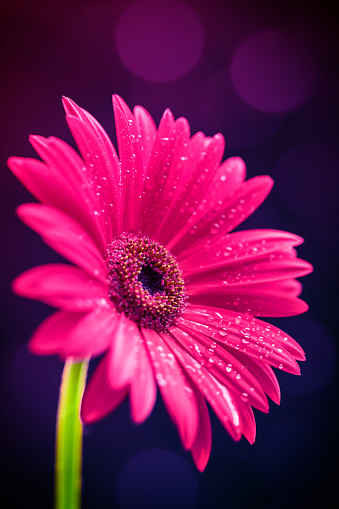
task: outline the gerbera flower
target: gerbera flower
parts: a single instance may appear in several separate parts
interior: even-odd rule
[[[69,99],[64,99],[67,120],[82,157],[60,139],[31,136],[31,143],[43,160],[10,158],[9,167],[40,202],[22,205],[18,210],[19,217],[43,237],[45,242],[75,265],[55,264],[36,267],[19,276],[14,283],[15,292],[26,297],[38,299],[59,309],[39,326],[30,342],[30,350],[39,355],[57,354],[63,358],[83,359],[105,354],[84,392],[81,417],[87,424],[102,419],[129,394],[132,420],[139,424],[148,417],[154,405],[158,387],[185,449],[190,449],[199,471],[205,468],[211,449],[211,431],[207,400],[232,438],[238,441],[243,434],[252,444],[255,438],[255,423],[252,407],[268,412],[267,394],[277,404],[280,399],[279,385],[271,366],[295,374],[300,373],[296,360],[304,360],[304,352],[292,338],[277,328],[255,317],[288,316],[307,311],[307,306],[299,297],[302,285],[295,279],[313,270],[308,263],[297,258],[294,247],[303,242],[299,236],[276,230],[258,230],[231,232],[261,204],[272,187],[271,177],[261,176],[245,181],[245,164],[239,157],[233,157],[221,163],[225,142],[220,134],[210,138],[199,132],[190,138],[188,121],[182,117],[175,121],[171,112],[166,110],[157,129],[147,111],[138,106],[132,114],[121,98],[113,96],[120,160],[105,131],[92,116]]]

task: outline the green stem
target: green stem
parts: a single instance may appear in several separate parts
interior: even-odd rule
[[[61,384],[57,416],[56,435],[55,485],[55,509],[79,509],[81,501],[81,477],[82,455],[82,424],[80,418],[80,406],[83,394],[88,366],[88,360],[78,363],[73,363],[72,359],[67,359],[65,363]]]

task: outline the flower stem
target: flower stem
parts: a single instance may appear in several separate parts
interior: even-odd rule
[[[82,455],[82,424],[80,418],[80,406],[83,394],[88,366],[88,359],[82,362],[74,363],[72,359],[66,359],[62,377],[57,415],[56,436],[55,484],[55,509],[79,509],[81,501],[81,477]]]

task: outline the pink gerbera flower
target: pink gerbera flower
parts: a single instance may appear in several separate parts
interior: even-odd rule
[[[82,419],[89,424],[109,413],[129,394],[132,420],[139,424],[148,417],[154,405],[158,387],[185,449],[190,449],[199,471],[205,468],[211,450],[211,431],[207,400],[232,438],[238,441],[243,434],[252,444],[255,438],[255,424],[252,407],[268,412],[267,394],[277,404],[280,399],[279,385],[271,366],[295,374],[301,373],[296,360],[304,360],[303,350],[292,338],[277,328],[253,317],[290,316],[307,311],[307,306],[299,297],[302,285],[295,279],[312,271],[310,264],[297,258],[294,247],[303,242],[299,236],[276,230],[253,230],[230,233],[262,203],[272,187],[271,177],[261,176],[245,181],[245,164],[236,156],[221,163],[225,143],[220,133],[210,139],[200,132],[191,137],[188,122],[183,117],[175,121],[170,111],[166,110],[157,129],[147,111],[138,106],[132,114],[121,98],[113,96],[120,160],[105,131],[92,116],[69,99],[64,99],[66,118],[82,157],[60,139],[31,136],[31,143],[43,160],[11,158],[8,163],[13,172],[41,203],[24,204],[18,208],[19,217],[41,235],[46,243],[76,265],[54,264],[36,267],[19,276],[14,283],[15,293],[38,299],[59,309],[39,326],[30,342],[30,350],[39,355],[57,354],[63,358],[83,359],[105,354],[86,388],[82,405]]]

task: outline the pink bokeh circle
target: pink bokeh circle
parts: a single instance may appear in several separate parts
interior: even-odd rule
[[[266,112],[282,112],[292,110],[307,100],[311,95],[315,85],[315,64],[307,49],[292,35],[280,29],[269,28],[254,33],[243,40],[233,55],[231,63],[231,74],[234,88],[240,97],[247,103],[253,107]]]
[[[178,79],[189,71],[196,65],[200,58],[203,46],[204,36],[201,25],[195,13],[186,5],[176,0],[165,0],[160,2],[155,0],[138,0],[127,7],[119,19],[115,34],[117,51],[124,65],[132,72],[138,76],[147,80],[161,82]]]

